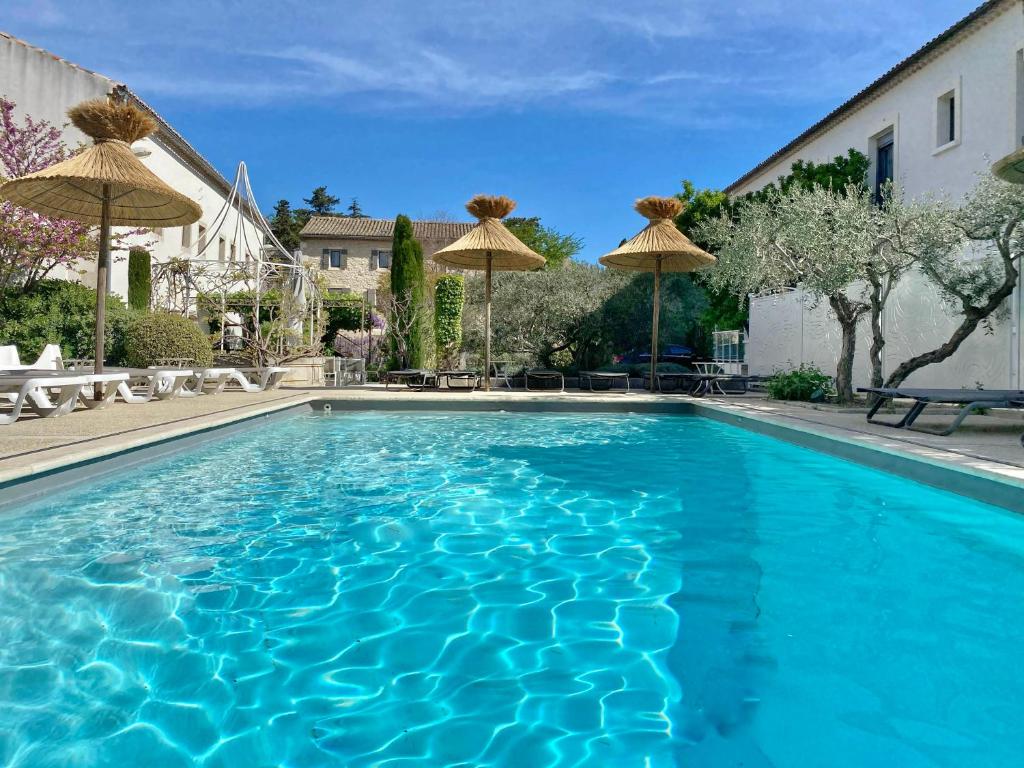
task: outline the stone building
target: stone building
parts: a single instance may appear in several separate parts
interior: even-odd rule
[[[370,302],[374,301],[381,276],[390,270],[394,219],[331,217],[312,217],[300,232],[301,250],[305,257],[319,263],[331,292],[353,292],[363,294],[370,292]],[[425,262],[428,266],[434,264],[431,259],[432,254],[463,236],[472,228],[473,224],[460,222],[414,221],[413,232],[423,249]]]

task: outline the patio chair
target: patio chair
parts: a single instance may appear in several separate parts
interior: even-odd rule
[[[972,412],[987,408],[1000,408],[1019,409],[1024,408],[1024,390],[942,389],[907,388],[858,388],[858,391],[875,395],[876,399],[867,414],[867,422],[900,429],[904,428],[944,436],[952,434]],[[946,429],[936,430],[914,427],[914,423],[930,404],[946,404],[963,406],[952,423]],[[914,400],[913,404],[904,416],[896,422],[874,418],[882,406],[897,398]]]
[[[564,392],[564,376],[560,371],[547,369],[528,369],[525,373],[525,387],[527,391],[531,391],[530,383],[531,379],[545,383],[551,383],[558,382],[559,387],[559,391]],[[543,390],[553,389],[553,387],[544,386],[539,388]]]
[[[588,371],[582,371],[579,375],[579,387],[582,391],[585,381],[590,391],[611,391],[616,381],[624,381],[625,385],[624,393],[630,393],[630,378],[628,372]],[[607,384],[606,387],[595,389],[594,384],[595,380]]]

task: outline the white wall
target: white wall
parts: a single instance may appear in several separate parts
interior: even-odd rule
[[[84,69],[16,39],[0,34],[0,93],[16,103],[16,118],[20,120],[25,114],[61,126],[68,122],[66,113],[70,107],[86,99],[105,98],[118,83]],[[215,181],[192,169],[184,158],[178,157],[158,133],[132,147],[150,151],[141,161],[170,186],[199,203],[203,211],[201,222],[209,229],[227,197]],[[195,257],[198,243],[197,224],[192,224],[192,247],[183,249],[181,226],[130,239],[126,244],[145,246],[157,263],[177,257]],[[127,297],[127,251],[114,251],[111,272],[111,289],[123,297]],[[52,276],[95,285],[94,260],[80,262],[79,272],[64,270]],[[230,242],[235,240],[238,257],[244,260],[244,246],[241,237],[236,238],[237,211],[232,209],[220,231],[229,242],[226,250],[230,254]],[[64,130],[64,139],[71,147],[88,141],[87,137],[70,124]],[[251,221],[245,219],[247,240],[254,254],[261,239]],[[217,260],[217,236],[211,230],[212,245],[201,258]]]
[[[945,193],[958,200],[975,184],[979,172],[987,172],[992,162],[1015,149],[1024,133],[1019,107],[1024,101],[1018,82],[1018,54],[1024,47],[1024,15],[1020,2],[1007,2],[1002,10],[990,14],[987,22],[964,34],[940,54],[824,132],[729,192],[737,196],[760,188],[788,172],[795,159],[826,162],[852,147],[872,156],[873,138],[891,127],[895,138],[895,176],[907,198],[918,198],[929,193]],[[907,383],[947,387],[968,386],[978,382],[990,388],[1023,387],[1021,364],[1021,291],[1019,287],[1004,320],[994,322],[991,335],[979,329],[949,361],[920,370]],[[928,350],[946,339],[957,320],[921,276],[911,274],[894,290],[886,316],[886,374],[907,357]],[[752,369],[786,368],[791,349],[801,346],[790,339],[771,339],[802,314],[797,293],[756,299],[752,305],[749,356]],[[826,370],[834,371],[839,328],[822,308],[809,328],[805,323],[802,344]],[[952,145],[937,147],[937,99],[949,90],[956,90],[959,105],[958,138]],[[867,380],[866,338],[860,334],[856,373],[858,384]]]

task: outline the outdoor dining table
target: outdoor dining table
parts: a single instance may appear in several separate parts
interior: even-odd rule
[[[654,384],[656,391],[665,392],[664,382],[672,382],[676,385],[668,391],[677,391],[682,390],[694,397],[701,397],[711,392],[716,383],[727,377],[717,374],[682,373],[674,372],[657,372]],[[645,374],[644,380],[646,388],[649,379],[649,375]]]

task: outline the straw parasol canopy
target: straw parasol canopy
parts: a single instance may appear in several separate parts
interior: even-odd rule
[[[658,330],[660,306],[660,277],[662,272],[694,272],[715,262],[716,258],[695,245],[676,227],[674,220],[683,210],[683,204],[676,198],[651,196],[637,200],[634,206],[637,212],[649,220],[648,225],[636,235],[613,251],[600,258],[600,262],[609,268],[654,273],[654,289],[650,383],[652,391],[655,385],[658,351]]]
[[[992,167],[993,174],[1005,181],[1017,184],[1024,184],[1024,148],[1020,148],[995,163]]]
[[[508,197],[502,196],[476,195],[466,205],[466,210],[478,220],[478,224],[465,235],[450,245],[436,252],[433,256],[434,261],[443,265],[460,269],[485,270],[485,361],[484,382],[485,390],[490,390],[490,334],[492,271],[525,271],[537,269],[546,265],[544,257],[531,250],[506,228],[501,220],[514,210],[516,203]]]
[[[129,148],[132,143],[154,132],[158,126],[151,116],[130,104],[114,104],[101,99],[82,102],[69,110],[68,115],[73,124],[93,139],[94,144],[69,159],[45,169],[7,182],[0,186],[0,197],[45,215],[100,225],[99,250],[97,265],[97,304],[95,370],[100,373],[103,369],[105,300],[110,248],[110,227],[122,225],[164,227],[190,224],[200,218],[202,211],[198,204],[168,186],[138,160]]]

